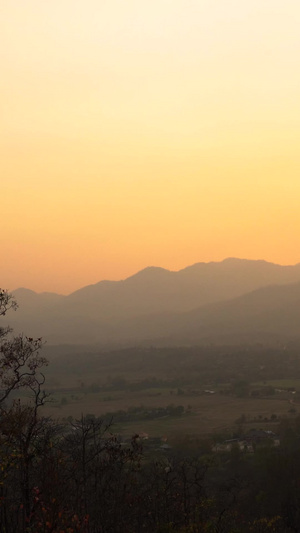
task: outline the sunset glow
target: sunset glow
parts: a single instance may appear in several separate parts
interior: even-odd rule
[[[300,68],[300,3],[295,0],[252,1],[180,0],[53,0],[49,2],[38,0],[2,2],[0,24],[2,46],[0,95],[2,112],[0,124],[2,225],[1,238],[1,286],[10,290],[23,286],[39,291],[70,292],[84,285],[106,279],[123,279],[149,264],[176,270],[199,261],[218,261],[230,256],[292,264],[300,262],[299,240],[300,228]]]

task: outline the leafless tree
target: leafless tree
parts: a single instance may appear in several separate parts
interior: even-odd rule
[[[47,360],[39,354],[42,346],[42,338],[35,339],[21,335],[13,336],[11,328],[7,327],[0,327],[0,409],[2,409],[4,403],[8,398],[12,391],[22,388],[26,388],[32,391],[39,389],[45,379],[39,370],[47,364]],[[0,288],[0,316],[4,316],[9,309],[17,309],[17,304],[12,295]]]

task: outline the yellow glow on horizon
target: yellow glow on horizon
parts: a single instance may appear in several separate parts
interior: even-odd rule
[[[225,3],[209,0],[109,0],[54,0],[50,2],[10,0],[1,7],[0,33],[7,54],[1,60],[2,83],[0,89],[2,108],[0,134],[2,187],[1,284],[11,289],[21,285],[37,290],[53,290],[66,293],[102,279],[121,279],[148,265],[156,265],[176,270],[199,261],[221,260],[229,256],[263,259],[284,264],[300,262],[298,244],[300,229],[300,158],[299,149],[300,127],[300,39],[299,35],[300,5],[297,0],[275,0],[271,2],[230,0]]]

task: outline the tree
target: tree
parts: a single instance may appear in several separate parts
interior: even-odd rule
[[[9,520],[6,506],[3,504],[0,510],[0,527],[1,531],[25,530],[29,522],[32,504],[32,492],[34,484],[33,463],[36,459],[35,447],[42,442],[45,429],[50,427],[47,419],[38,417],[38,408],[44,404],[46,393],[42,388],[45,380],[41,368],[47,364],[47,360],[39,354],[42,344],[41,338],[35,339],[21,335],[14,336],[11,327],[0,327],[0,420],[1,424],[0,439],[0,452],[1,474],[0,486],[2,503],[9,500],[14,506],[18,500],[22,502],[18,515],[14,514],[13,521]],[[5,316],[9,309],[17,310],[17,304],[12,295],[0,288],[0,316]],[[11,393],[22,388],[30,392],[30,399],[26,398],[26,403],[18,400],[11,401]]]
[[[39,390],[44,381],[44,377],[40,370],[43,366],[47,365],[47,360],[41,356],[39,352],[42,346],[42,338],[34,339],[23,335],[13,336],[11,327],[0,327],[0,410],[2,410],[4,403],[8,398],[12,391],[22,388],[29,389],[33,392]],[[17,304],[12,295],[0,288],[0,316],[4,316],[9,309],[17,310]],[[41,394],[39,398],[41,401]]]

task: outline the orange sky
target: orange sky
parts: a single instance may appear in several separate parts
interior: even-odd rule
[[[299,240],[300,230],[300,67],[300,5],[298,0],[226,0],[74,0],[25,0],[6,0],[1,5],[0,32],[2,45],[0,97],[1,101],[0,143],[1,149],[1,287],[13,289],[21,285],[39,291],[46,290],[66,293],[98,280],[123,278],[148,265],[157,265],[176,270],[199,261],[221,260],[229,256],[267,260],[285,264],[300,262]]]

